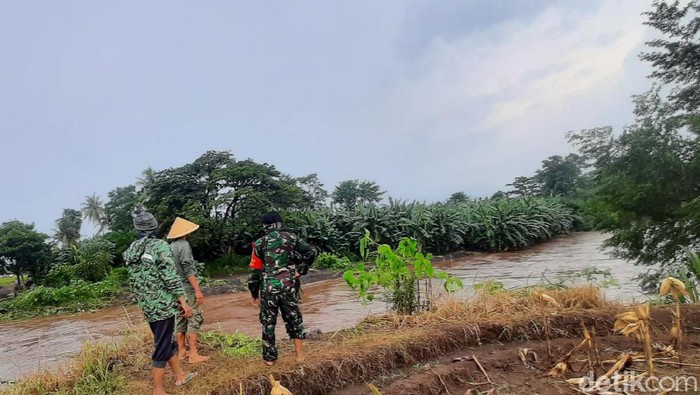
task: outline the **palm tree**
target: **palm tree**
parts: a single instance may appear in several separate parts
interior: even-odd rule
[[[56,221],[55,238],[57,240],[65,247],[75,245],[80,237],[80,229],[82,224],[82,220],[80,211],[71,209],[64,209],[62,217]]]
[[[94,192],[92,196],[86,196],[86,199],[82,206],[81,210],[84,218],[90,221],[94,224],[98,226],[98,234],[102,234],[104,231],[108,223],[106,214],[105,213],[104,205],[99,196],[98,197]]]
[[[142,189],[147,187],[155,182],[157,173],[153,168],[149,167],[143,171],[141,175],[137,180],[136,185],[142,188]]]

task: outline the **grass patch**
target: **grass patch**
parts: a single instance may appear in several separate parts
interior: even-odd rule
[[[239,332],[230,333],[216,332],[202,332],[200,335],[200,342],[204,345],[206,345],[219,352],[223,355],[230,358],[252,357],[259,354],[262,346],[262,342],[260,338],[251,337]]]
[[[129,326],[118,340],[110,342],[85,342],[81,353],[73,359],[71,365],[63,371],[58,373],[46,372],[28,377],[1,391],[1,395],[43,395],[47,394],[64,395],[111,395],[131,393],[128,387],[127,376],[119,367],[121,366],[149,364],[149,355],[145,353],[144,344],[149,344],[147,339],[150,335],[145,327],[139,329]]]
[[[51,315],[62,313],[71,313],[97,309],[110,305],[116,296],[123,291],[124,278],[122,271],[114,270],[104,281],[89,283],[82,280],[74,280],[70,284],[59,287],[38,286],[11,299],[0,301],[0,320],[12,320]]]
[[[0,287],[10,287],[10,288],[14,287],[16,279],[16,277],[12,275],[8,276],[6,276],[0,277]]]

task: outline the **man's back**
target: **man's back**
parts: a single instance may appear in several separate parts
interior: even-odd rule
[[[177,277],[169,247],[165,241],[152,238],[143,238],[133,242],[123,255],[129,273],[131,290],[147,321],[152,322],[159,321],[175,315],[177,311],[176,306],[177,297],[185,294],[181,283]]]
[[[305,272],[303,258],[305,254],[313,253],[313,248],[293,233],[280,230],[273,230],[255,241],[256,255],[263,261],[262,270],[263,280],[266,284],[264,290],[270,291],[283,290],[292,290],[294,287],[294,277],[296,272]]]
[[[170,244],[170,248],[177,272],[180,279],[187,294],[191,294],[195,292],[187,277],[191,276],[196,276],[195,262],[192,253],[191,247],[188,241],[183,239],[177,239]]]

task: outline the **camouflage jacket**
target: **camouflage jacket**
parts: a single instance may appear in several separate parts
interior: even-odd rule
[[[303,275],[307,273],[316,256],[316,250],[302,239],[292,233],[280,230],[273,230],[254,242],[251,263],[252,270],[248,282],[248,288],[254,298],[276,293],[291,292],[295,289],[295,272]]]
[[[163,320],[175,316],[178,312],[177,299],[185,294],[182,283],[178,277],[168,244],[163,240],[146,237],[133,242],[123,255],[129,274],[131,290],[147,321],[152,322]]]
[[[173,241],[170,245],[170,249],[172,253],[172,257],[179,277],[185,291],[189,295],[194,295],[194,289],[187,278],[191,276],[196,276],[196,261],[194,260],[191,247],[187,240],[181,239]]]

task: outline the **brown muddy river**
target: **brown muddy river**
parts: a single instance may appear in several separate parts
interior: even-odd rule
[[[607,288],[603,291],[608,299],[620,299],[628,301],[645,299],[632,279],[647,270],[610,257],[599,249],[605,237],[601,233],[590,232],[562,236],[524,251],[481,255],[442,261],[438,266],[461,278],[465,286],[458,296],[467,298],[473,291],[473,285],[488,280],[501,281],[505,288],[539,284],[545,278],[552,282],[567,276],[580,284],[586,284],[586,278],[575,274],[586,268],[609,269],[620,286]],[[0,332],[3,340],[0,344],[0,383],[43,369],[55,369],[78,353],[84,340],[103,339],[116,335],[129,321],[139,323],[142,318],[136,306],[106,308],[100,312],[0,323]],[[304,285],[302,310],[306,328],[310,330],[319,329],[326,332],[352,326],[368,315],[386,311],[385,303],[377,302],[364,306],[357,302],[356,296],[340,278]],[[259,335],[260,326],[257,320],[257,309],[252,306],[247,292],[210,296],[206,300],[204,330],[240,331],[250,335]],[[285,338],[284,325],[280,323],[277,328],[281,339]]]

